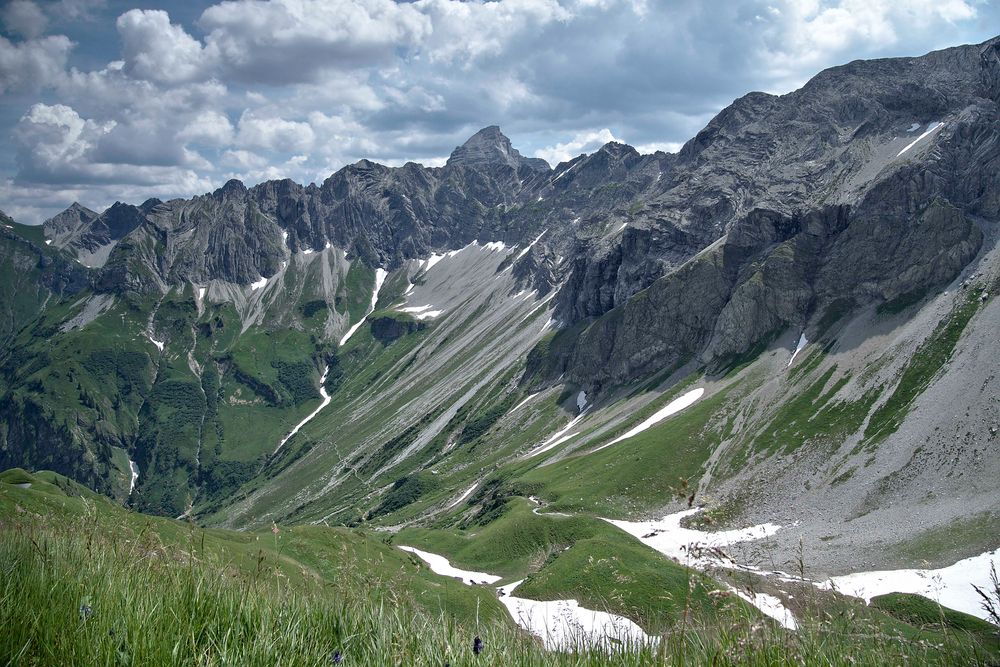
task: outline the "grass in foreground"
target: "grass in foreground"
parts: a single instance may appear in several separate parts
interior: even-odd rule
[[[599,649],[570,653],[549,653],[502,618],[489,616],[491,590],[463,588],[453,594],[470,596],[475,605],[437,611],[420,602],[419,576],[445,582],[396,558],[398,552],[354,532],[320,528],[283,530],[259,535],[206,530],[176,522],[129,513],[56,475],[4,474],[0,481],[0,665],[330,665],[339,650],[344,665],[570,665],[737,664],[760,665],[807,664],[986,664],[991,657],[970,634],[950,629],[936,642],[893,635],[844,616],[831,616],[790,634],[770,624],[736,614],[713,627],[668,628],[657,647],[624,648],[612,653]],[[472,650],[474,636],[482,637],[486,649],[477,657]],[[302,557],[311,544],[313,560]]]

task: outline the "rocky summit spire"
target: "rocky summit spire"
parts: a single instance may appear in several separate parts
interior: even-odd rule
[[[525,158],[515,149],[511,145],[509,138],[504,135],[498,126],[493,125],[481,129],[463,144],[453,151],[447,162],[447,166],[476,166],[506,164],[517,170],[520,166],[527,166],[533,169],[546,171],[551,168],[546,161],[538,158]]]

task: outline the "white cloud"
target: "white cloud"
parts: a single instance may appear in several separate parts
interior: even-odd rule
[[[54,177],[59,178],[77,171],[87,160],[87,156],[101,136],[111,131],[115,125],[113,121],[103,124],[84,119],[72,108],[61,104],[51,105],[36,103],[20,120],[13,135],[22,174],[26,174],[34,180],[45,182]]]
[[[121,15],[115,23],[122,39],[126,71],[139,78],[160,83],[173,84],[199,79],[204,76],[208,65],[201,43],[186,32],[181,26],[170,23],[169,15],[165,11],[133,9]]]
[[[278,117],[260,117],[254,111],[248,110],[242,114],[238,124],[237,142],[239,146],[261,148],[286,152],[299,152],[309,150],[313,145],[315,135],[309,123],[289,120]]]
[[[20,120],[13,133],[14,143],[19,169],[17,186],[22,188],[32,186],[45,190],[54,187],[77,190],[84,186],[105,187],[110,190],[117,188],[122,192],[158,192],[161,196],[189,195],[205,191],[212,181],[198,174],[196,170],[166,166],[107,161],[102,159],[99,147],[118,126],[114,121],[98,122],[81,117],[73,108],[61,104],[51,105],[36,103]],[[207,164],[190,156],[185,158],[199,168],[207,168]]]
[[[74,45],[66,36],[58,35],[14,43],[0,35],[0,93],[23,90],[35,90],[57,83],[65,69],[68,55]]]
[[[411,4],[382,0],[274,0],[268,3],[257,0],[234,0],[209,7],[201,16],[198,24],[209,33],[206,40],[208,50],[221,69],[240,79],[277,83],[311,81],[322,71],[355,68],[392,60],[398,50],[417,43],[431,31],[430,21]]]
[[[48,20],[37,4],[29,0],[10,0],[0,11],[0,20],[8,31],[30,39],[37,37],[44,33],[47,26]]]
[[[662,151],[668,153],[678,153],[683,146],[683,142],[653,142],[651,143],[637,144],[633,146],[639,153],[644,155],[654,153],[658,151]]]
[[[974,19],[977,15],[976,7],[965,0],[784,0],[774,4],[766,14],[757,17],[771,26],[765,33],[766,45],[765,60],[779,77],[792,77],[791,86],[799,85],[805,76],[815,73],[815,69],[829,65],[851,53],[858,57],[868,52],[879,51],[917,33],[932,31],[941,26]]]
[[[267,158],[250,151],[244,150],[227,150],[222,153],[220,160],[222,164],[233,169],[243,171],[258,170],[264,168],[267,164]]]
[[[234,128],[226,115],[215,110],[205,110],[196,115],[177,135],[178,139],[185,141],[191,141],[220,146],[224,146],[232,142],[234,135]]]
[[[498,55],[506,49],[513,38],[526,32],[536,34],[550,23],[569,21],[574,15],[557,0],[504,0],[499,2],[476,0],[416,0],[414,5],[432,21],[433,29],[426,45],[431,60],[463,60],[469,66],[468,60],[483,56]]]
[[[534,156],[545,159],[552,166],[572,159],[583,153],[592,152],[609,142],[618,141],[608,128],[598,130],[591,130],[579,133],[567,142],[553,145],[536,150]]]

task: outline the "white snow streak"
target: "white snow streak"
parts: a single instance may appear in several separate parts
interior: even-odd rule
[[[275,449],[274,453],[280,450],[283,445],[301,429],[304,425],[310,421],[324,408],[331,402],[331,397],[327,392],[324,385],[329,371],[329,365],[324,370],[320,383],[320,393],[323,399],[320,405],[293,428],[280,442]]]
[[[573,419],[562,429],[553,435],[541,445],[533,451],[529,452],[528,457],[532,457],[550,450],[577,435],[577,433],[568,433],[587,413],[586,409]]]
[[[251,290],[255,291],[267,285],[268,279],[262,276],[259,280],[254,282],[249,285]]]
[[[207,288],[203,287],[199,287],[198,290],[198,299],[199,301],[203,301],[206,293],[207,292]]]
[[[608,648],[615,648],[620,645],[610,640],[616,640],[626,647],[653,641],[640,627],[628,618],[604,612],[584,608],[574,599],[542,601],[516,597],[511,594],[523,581],[518,581],[498,588],[499,600],[505,607],[518,625],[542,639],[546,649],[569,651],[579,647],[606,644]]]
[[[459,579],[468,586],[482,583],[490,584],[499,581],[501,577],[485,573],[463,570],[452,566],[447,558],[412,547],[398,544],[398,549],[413,553],[425,561],[433,572],[440,575]]]
[[[532,242],[519,253],[515,259],[515,261],[521,259],[524,255],[528,253],[531,248],[547,233],[548,229],[541,232]]]
[[[901,150],[897,155],[898,158],[919,142],[930,134],[943,127],[944,123],[940,122],[928,124],[927,128],[924,133],[923,133]]]
[[[808,342],[804,333],[802,332],[799,339],[795,349],[788,362],[786,368],[790,367],[799,352],[806,346]]]
[[[379,268],[376,269],[375,282],[370,307],[363,317],[354,325],[348,330],[339,343],[341,347],[347,342],[360,327],[374,310],[377,303],[380,290],[388,274],[386,270]]]
[[[129,465],[131,477],[130,484],[129,495],[131,495],[135,487],[137,481],[139,477],[139,470],[137,464],[133,460],[129,459]]]
[[[540,638],[548,650],[571,650],[580,646],[603,645],[613,648],[654,641],[636,624],[628,618],[604,612],[583,608],[575,599],[540,601],[517,597],[511,594],[524,580],[496,588],[499,599],[518,625]],[[404,545],[398,545],[399,549],[415,554],[427,563],[432,571],[440,575],[459,579],[467,585],[490,584],[499,581],[501,577],[485,573],[468,571],[453,567],[447,558]],[[617,640],[620,644],[608,640]]]
[[[484,244],[483,248],[487,250],[494,251],[502,251],[506,248],[505,244],[501,241],[497,241]]]
[[[730,586],[729,589],[739,597],[757,608],[763,613],[778,622],[786,629],[794,631],[797,629],[797,624],[791,612],[785,607],[780,599],[775,596],[763,593],[755,593],[751,596]]]
[[[721,548],[732,544],[760,539],[776,534],[781,526],[770,523],[763,524],[742,529],[712,532],[702,532],[681,526],[681,521],[685,518],[697,514],[702,509],[696,508],[675,513],[657,520],[634,522],[604,519],[654,549],[684,564],[701,569],[713,566],[732,568],[740,567],[733,561],[714,553],[699,553],[691,548],[696,546],[705,549]]]
[[[818,586],[824,589],[832,589],[844,594],[862,598],[869,603],[873,597],[893,592],[918,594],[931,599],[946,607],[970,614],[988,620],[973,586],[974,584],[987,591],[990,587],[989,575],[991,564],[1000,565],[1000,549],[964,559],[942,569],[909,569],[882,571],[861,572],[832,577]]]
[[[594,450],[595,452],[632,437],[648,429],[670,416],[688,407],[697,401],[704,393],[704,388],[697,388],[677,398],[635,427],[631,429],[622,435]]]
[[[723,547],[742,542],[761,539],[776,533],[782,526],[768,523],[736,530],[704,532],[681,527],[681,520],[702,511],[697,508],[669,515],[659,520],[634,522],[603,519],[654,549],[680,563],[703,571],[713,567],[754,570],[739,565],[721,551]],[[765,594],[756,594],[752,597],[736,590],[741,598],[758,608],[761,612],[782,624],[786,629],[793,630],[797,627],[794,618],[777,597]]]
[[[159,341],[155,340],[152,336],[147,334],[147,338],[162,352],[164,349],[165,344],[163,341]]]
[[[450,509],[456,506],[462,502],[472,494],[479,484],[478,480],[473,485],[463,492],[461,496],[454,501],[448,505],[446,509]]]
[[[509,414],[512,414],[518,410],[522,407],[528,402],[540,394],[542,392],[538,392],[529,395],[520,402],[513,408],[511,410]]]

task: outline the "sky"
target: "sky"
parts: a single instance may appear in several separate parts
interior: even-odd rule
[[[410,0],[251,0],[148,2],[105,0],[0,0],[0,136],[0,208],[20,222],[36,224],[76,201],[99,211],[119,200],[137,204],[150,197],[187,197],[212,191],[232,177],[251,185],[277,177],[319,183],[342,166],[366,158],[397,167],[410,160],[435,167],[479,128],[498,123],[522,154],[546,159],[553,165],[617,139],[646,152],[677,149],[734,99],[754,90],[780,94],[795,90],[821,69],[860,58],[917,55],[948,46],[981,42],[1000,33],[1000,0]]]

